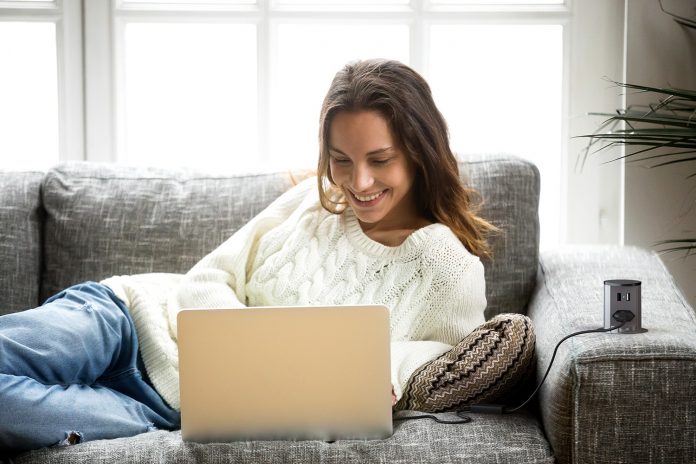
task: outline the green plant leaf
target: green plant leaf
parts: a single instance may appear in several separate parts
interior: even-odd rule
[[[604,164],[623,159],[630,161],[658,161],[648,167],[657,168],[678,164],[696,165],[696,96],[696,91],[685,89],[652,87],[611,81],[620,87],[639,92],[653,93],[659,96],[658,101],[647,105],[634,105],[624,109],[620,109],[613,113],[600,112],[588,114],[605,118],[593,134],[577,136],[588,139],[588,143],[579,155],[575,165],[583,166],[590,155],[598,155],[614,147],[624,146],[627,153],[604,162]],[[653,246],[668,246],[659,253],[685,252],[685,257],[696,255],[696,238],[662,240]],[[696,172],[685,177],[689,179],[696,178]]]

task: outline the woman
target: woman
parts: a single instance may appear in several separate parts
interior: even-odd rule
[[[510,340],[516,361],[507,371],[524,372],[533,354],[533,334],[524,316],[496,318],[484,324],[485,282],[481,259],[490,256],[485,237],[495,228],[474,214],[470,198],[473,192],[461,184],[455,159],[449,147],[445,122],[435,106],[427,83],[415,71],[395,61],[373,60],[346,65],[336,76],[322,105],[318,178],[304,181],[284,194],[184,275],[150,274],[111,277],[100,283],[90,282],[74,286],[49,299],[41,308],[0,317],[0,403],[10,406],[0,410],[0,448],[27,449],[136,434],[159,428],[173,429],[179,427],[178,356],[176,344],[176,315],[180,309],[254,306],[379,303],[390,308],[393,399],[397,407],[436,411],[487,398],[501,390],[495,380],[486,384],[484,370],[471,348],[483,340]]]

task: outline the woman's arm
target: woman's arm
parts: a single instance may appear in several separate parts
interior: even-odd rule
[[[250,264],[253,260],[259,241],[264,234],[286,220],[301,204],[316,187],[316,177],[304,181],[282,195],[216,249],[201,260],[184,276],[176,294],[176,309],[189,308],[216,308],[225,307],[232,308],[245,306],[246,294],[246,285]]]
[[[454,266],[448,274],[447,280],[432,293],[428,308],[414,308],[414,311],[429,311],[433,316],[420,318],[417,325],[412,326],[410,332],[419,334],[418,339],[391,342],[392,381],[397,399],[401,398],[412,374],[422,366],[448,351],[485,320],[483,312],[486,306],[484,269],[480,259],[469,254],[465,259]]]

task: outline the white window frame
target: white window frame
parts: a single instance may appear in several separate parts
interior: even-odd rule
[[[122,47],[117,38],[124,19],[205,20],[255,23],[258,27],[258,50],[260,151],[264,156],[269,150],[264,136],[269,126],[268,76],[272,67],[274,25],[285,21],[303,20],[348,19],[362,21],[381,19],[403,21],[411,26],[411,66],[427,75],[427,29],[433,25],[459,23],[559,24],[563,25],[564,53],[562,112],[561,184],[563,201],[560,243],[623,243],[623,162],[601,166],[598,162],[590,163],[580,172],[575,169],[575,160],[585,141],[571,137],[592,132],[599,122],[584,115],[592,111],[612,111],[623,103],[620,92],[597,76],[601,74],[621,81],[625,69],[623,43],[625,0],[568,0],[562,5],[513,6],[505,5],[484,7],[480,5],[440,6],[429,0],[411,0],[408,5],[376,7],[366,10],[339,8],[278,7],[276,0],[259,0],[257,4],[234,7],[210,5],[203,11],[193,11],[184,4],[167,10],[155,5],[143,5],[125,10],[116,9],[120,0],[57,0],[53,2],[0,2],[0,20],[54,21],[57,27],[60,139],[60,160],[115,161],[117,151],[116,90],[119,83],[117,64]]]
[[[83,87],[82,46],[82,0],[57,0],[56,1],[34,2],[4,1],[0,3],[0,21],[53,22],[56,26],[57,77],[58,87],[59,160],[85,159],[84,138]]]
[[[85,74],[89,77],[86,81],[86,151],[88,159],[102,161],[117,161],[119,128],[116,93],[118,88],[122,88],[123,77],[118,67],[123,49],[121,40],[125,21],[204,21],[253,24],[257,26],[258,59],[259,155],[263,161],[268,158],[269,107],[268,100],[271,68],[276,51],[274,45],[276,41],[275,33],[277,25],[289,22],[337,21],[346,22],[387,22],[407,25],[411,30],[409,46],[412,66],[427,76],[427,29],[433,25],[489,23],[518,24],[563,24],[566,36],[570,15],[571,0],[562,5],[545,5],[517,6],[513,5],[485,6],[476,5],[448,6],[434,4],[431,0],[410,0],[409,5],[370,5],[352,8],[344,4],[333,7],[325,5],[280,5],[277,0],[258,0],[256,5],[225,6],[208,4],[204,9],[194,4],[165,6],[154,4],[132,5],[124,8],[121,0],[90,0],[85,2]]]

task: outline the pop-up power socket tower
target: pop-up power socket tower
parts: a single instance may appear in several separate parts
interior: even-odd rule
[[[641,327],[642,316],[641,315],[641,282],[636,280],[606,280],[604,283],[604,328],[607,329],[618,324],[616,322],[627,321],[616,331],[621,334],[631,334],[647,332],[647,330]],[[627,317],[627,311],[633,314],[633,318]]]

